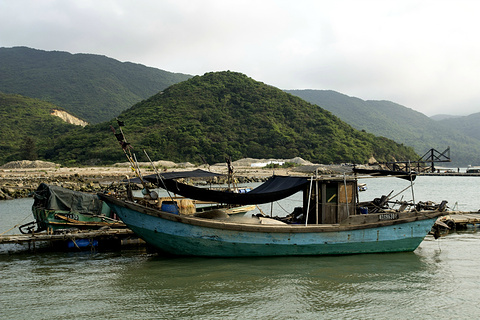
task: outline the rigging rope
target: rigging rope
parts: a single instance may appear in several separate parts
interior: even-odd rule
[[[23,218],[20,222],[21,223],[19,223],[6,231],[5,230],[2,234],[1,232],[0,235],[3,235],[15,228],[19,227],[23,222],[26,218],[30,216],[30,214],[29,214]]]

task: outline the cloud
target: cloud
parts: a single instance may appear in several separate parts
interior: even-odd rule
[[[242,72],[255,79],[285,89],[305,88],[334,90],[364,99],[390,100],[431,115],[438,113],[468,114],[479,111],[480,94],[476,90],[480,65],[480,44],[476,41],[476,32],[480,26],[476,17],[480,4],[474,1],[357,1],[351,0],[323,1],[301,0],[297,1],[209,0],[204,1],[170,0],[155,1],[141,0],[134,1],[50,0],[18,0],[0,2],[0,46],[27,46],[39,49],[101,54],[123,61],[135,62],[174,72],[197,74],[220,70],[230,70]]]

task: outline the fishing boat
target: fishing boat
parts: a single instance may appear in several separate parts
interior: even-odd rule
[[[183,214],[179,212],[170,212],[157,204],[139,201],[112,194],[99,193],[98,197],[112,208],[128,227],[148,243],[167,253],[178,255],[222,257],[327,255],[414,251],[429,232],[444,208],[424,208],[411,203],[395,209],[387,195],[377,198],[370,202],[360,203],[358,199],[358,187],[357,176],[317,176],[309,177],[287,176],[274,176],[259,186],[246,193],[225,192],[194,186],[184,183],[177,178],[186,176],[184,172],[177,176],[173,172],[168,176],[158,174],[143,178],[177,195],[196,200],[236,205],[255,205],[279,201],[299,192],[303,193],[303,206],[295,208],[288,216],[279,217],[258,215],[233,218],[221,211],[210,210],[193,214]],[[403,178],[413,181],[412,177],[405,174]],[[210,172],[196,172],[208,177]]]
[[[121,228],[126,226],[119,219],[113,210],[94,194],[71,190],[58,186],[41,183],[33,194],[34,202],[32,207],[32,211],[35,221],[23,225],[18,228],[23,234],[45,231],[48,233],[55,233],[63,230],[74,229],[84,230],[91,229],[98,229],[104,227]]]

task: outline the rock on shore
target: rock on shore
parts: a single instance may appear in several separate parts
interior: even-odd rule
[[[67,168],[54,167],[46,168],[38,168],[26,167],[20,168],[14,166],[0,168],[0,200],[5,200],[32,196],[34,191],[37,189],[40,183],[51,184],[78,191],[93,193],[107,191],[125,191],[125,185],[122,181],[127,178],[134,178],[135,175],[130,168],[124,167],[101,167]],[[238,182],[243,183],[248,182],[263,181],[270,175],[266,174],[258,174],[255,176],[240,176],[236,177]],[[142,175],[154,174],[153,169],[142,168]],[[215,183],[226,183],[226,178],[217,178]],[[226,173],[226,168],[223,172],[220,170],[215,170],[215,172]],[[142,187],[138,185],[137,189]]]
[[[0,200],[19,198],[31,196],[41,183],[51,184],[78,191],[86,192],[121,191],[126,188],[122,181],[126,178],[134,178],[135,174],[129,167],[118,164],[113,166],[97,167],[86,167],[66,168],[54,163],[42,161],[24,161],[13,161],[0,167]],[[252,167],[251,164],[263,160],[244,159],[234,163],[236,180],[240,183],[257,182],[266,180],[273,175],[295,175],[328,174],[340,172],[343,167],[337,166],[316,165],[299,158],[284,161],[297,163],[297,167],[285,168],[266,168]],[[194,165],[187,163],[177,164],[164,161],[155,163],[159,170],[177,171],[195,169]],[[209,167],[203,166],[198,168],[218,173],[227,174],[228,167],[224,164],[217,164]],[[144,163],[140,171],[142,175],[154,174],[155,170]],[[213,182],[219,184],[226,183],[226,178],[220,178]]]
[[[50,162],[38,160],[33,161],[27,160],[18,160],[20,161],[15,161],[9,162],[1,166],[0,165],[0,169],[10,169],[29,168],[51,168],[60,167],[60,165]]]
[[[124,173],[110,172],[105,172],[101,173],[96,169],[91,169],[98,174],[81,174],[65,175],[48,172],[41,174],[35,174],[39,172],[30,171],[19,177],[19,173],[18,169],[13,176],[0,178],[0,200],[6,200],[18,198],[30,197],[41,183],[60,186],[72,190],[90,193],[109,191],[119,192],[120,191],[126,191],[126,185],[121,181],[127,178],[134,178],[134,176],[128,176]],[[244,183],[266,181],[267,177],[237,177],[236,180],[240,183]],[[226,178],[220,178],[216,177],[212,183],[219,184],[227,183]],[[133,189],[136,190],[143,188],[138,184],[133,184]],[[149,185],[149,188],[157,188],[153,185]],[[144,174],[152,174],[152,172],[144,172]],[[199,184],[206,183],[205,181],[200,181]]]

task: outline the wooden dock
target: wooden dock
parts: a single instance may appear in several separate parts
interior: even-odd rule
[[[103,248],[119,248],[126,245],[143,245],[146,243],[137,237],[131,229],[123,229],[89,230],[82,231],[48,234],[46,232],[30,234],[4,235],[0,235],[0,253],[7,253],[19,251],[36,251],[40,249],[63,250],[71,250],[94,249],[98,247]]]
[[[447,215],[441,217],[439,220],[446,224],[451,229],[464,229],[470,227],[476,228],[480,228],[480,212],[467,212],[453,211],[451,212],[446,212]]]

